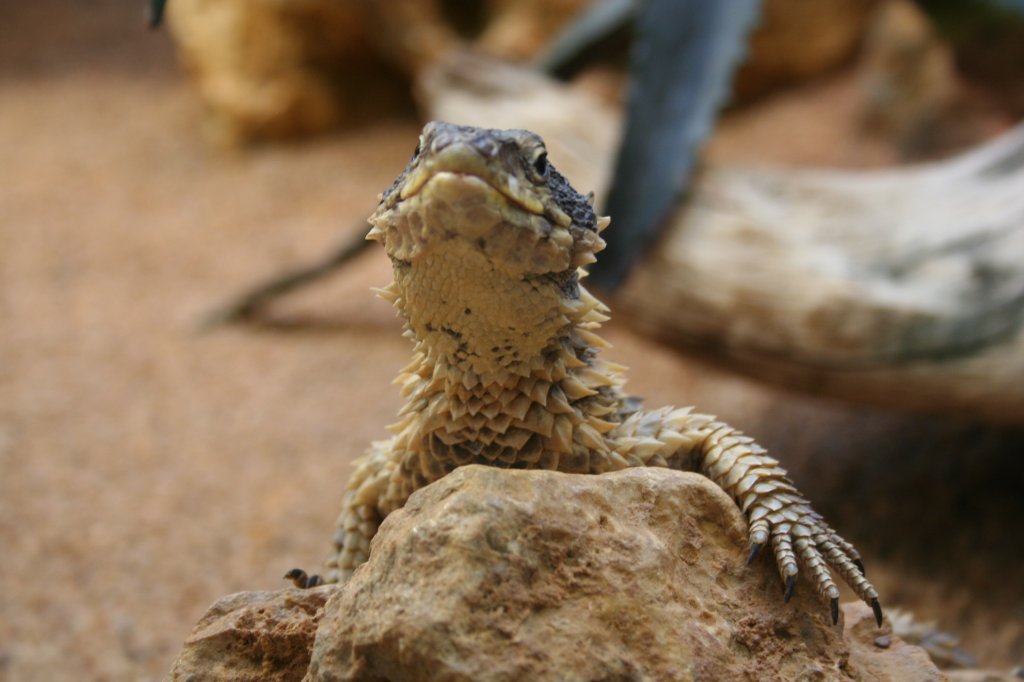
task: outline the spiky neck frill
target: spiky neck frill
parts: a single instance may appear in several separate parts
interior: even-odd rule
[[[541,281],[502,282],[494,273],[479,298],[462,289],[455,305],[434,281],[424,292],[418,269],[395,262],[395,282],[379,293],[393,303],[406,320],[406,335],[415,342],[414,358],[396,380],[406,401],[392,430],[396,433],[397,446],[408,453],[408,463],[424,481],[436,480],[461,464],[480,463],[512,468],[540,468],[579,472],[593,472],[608,453],[606,434],[619,423],[623,406],[621,368],[598,358],[595,353],[608,344],[594,332],[606,318],[607,308],[580,285],[572,274],[571,296],[557,276]],[[418,297],[431,296],[429,306]],[[448,323],[435,326],[434,317]],[[502,294],[502,285],[515,286]]]

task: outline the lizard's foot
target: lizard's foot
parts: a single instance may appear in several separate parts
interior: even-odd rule
[[[878,625],[882,625],[882,611],[875,588],[866,580],[860,555],[852,545],[838,535],[806,501],[795,495],[782,494],[760,500],[754,503],[748,511],[750,552],[747,561],[748,565],[769,540],[781,575],[785,582],[784,601],[788,602],[794,591],[800,563],[808,571],[820,597],[829,601],[833,625],[838,622],[839,606],[839,590],[832,578],[829,567],[837,571],[858,596],[872,608]]]
[[[318,586],[326,582],[317,574],[310,575],[300,568],[293,568],[284,575],[284,579],[290,580],[295,586],[301,589],[306,589]]]

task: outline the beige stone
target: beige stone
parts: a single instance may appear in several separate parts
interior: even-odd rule
[[[721,490],[699,475],[655,468],[636,468],[598,476],[466,466],[413,494],[404,508],[389,515],[372,543],[370,558],[346,585],[235,594],[219,600],[195,627],[166,680],[186,680],[608,680],[944,680],[924,651],[893,636],[888,621],[879,630],[869,607],[858,603],[843,605],[841,625],[831,626],[827,610],[803,581],[789,604],[784,604],[774,566],[762,559],[745,568],[745,525],[739,511]]]
[[[960,670],[950,671],[948,675],[950,682],[1018,682],[1024,678],[1024,667],[1017,667],[1013,669],[1004,671],[994,670]]]
[[[239,682],[258,681],[282,682],[301,679],[307,667],[320,611],[329,595],[335,588],[327,586],[306,590],[289,589],[275,592],[244,592],[226,596],[217,601],[194,627],[166,678],[166,682],[183,682],[197,680],[230,680]]]
[[[767,0],[762,4],[761,17],[758,27],[751,35],[747,59],[737,74],[733,87],[733,99],[742,102],[767,94],[782,87],[804,82],[827,73],[851,60],[860,43],[876,0]]]
[[[207,110],[205,125],[208,137],[219,146],[231,146],[253,140],[295,137],[362,122],[375,115],[408,106],[407,83],[375,54],[370,44],[371,35],[361,3],[314,0],[176,0],[168,4],[168,22],[181,60],[193,79]]]
[[[832,679],[895,679],[916,664],[913,679],[942,679],[925,656],[904,645],[877,652],[850,651],[868,644],[844,642],[841,628],[830,626],[828,611],[802,581],[792,602],[784,605],[775,568],[766,560],[744,567],[745,527],[741,514],[721,490],[699,475],[645,467],[599,476],[568,475],[539,471],[508,471],[466,466],[414,494],[404,508],[388,516],[373,542],[370,559],[327,605],[317,636],[307,680]],[[857,628],[865,629],[860,611],[855,610]]]
[[[849,647],[851,668],[859,671],[864,679],[897,682],[912,680],[923,682],[948,679],[934,665],[928,654],[923,648],[905,643],[892,634],[891,623],[886,619],[881,630],[876,626],[872,610],[861,602],[843,604],[842,609],[845,621],[844,637]]]

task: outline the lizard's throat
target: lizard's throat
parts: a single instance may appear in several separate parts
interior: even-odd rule
[[[475,375],[503,381],[505,375],[529,375],[534,368],[543,365],[553,351],[562,347],[571,336],[576,323],[579,290],[574,272],[560,275],[519,276],[508,273],[472,249],[446,248],[443,254],[425,254],[413,262],[395,261],[392,291],[396,306],[406,321],[409,335],[426,358]]]
[[[593,331],[606,318],[604,306],[578,285],[575,271],[561,276],[515,277],[477,257],[461,257],[454,262],[440,256],[435,261],[394,261],[395,280],[385,293],[406,319],[409,334],[416,343],[415,357],[398,380],[405,401],[400,422],[392,426],[398,440],[396,446],[410,454],[427,482],[443,475],[454,466],[474,462],[508,466],[531,466],[572,471],[590,471],[585,453],[606,449],[603,438],[621,407],[618,372],[595,358],[596,350],[606,345]],[[444,257],[461,252],[446,247]]]

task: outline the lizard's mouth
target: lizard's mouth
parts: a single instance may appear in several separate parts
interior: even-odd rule
[[[558,224],[539,201],[532,201],[507,183],[494,183],[478,174],[446,170],[436,170],[424,176],[422,181],[408,184],[402,188],[399,200],[391,206],[382,206],[369,220],[374,226],[367,237],[382,241],[391,257],[411,262],[423,253],[442,248],[454,240],[460,241],[492,263],[516,275],[539,274],[564,271],[573,264],[574,240],[569,227]],[[567,225],[572,221],[565,215]]]
[[[473,173],[441,170],[430,173],[424,173],[416,182],[407,184],[402,190],[400,196],[402,201],[418,196],[429,195],[431,186],[435,180],[445,183],[453,181],[464,182],[467,186],[491,190],[508,204],[530,214],[538,216],[545,216],[545,207],[538,199],[525,193],[519,189],[519,184],[514,177],[505,179],[505,182],[496,181]]]
[[[558,198],[570,191],[581,202],[585,201],[557,174],[542,173],[527,162],[518,146],[455,141],[440,145],[428,135],[421,143],[425,152],[416,154],[397,182],[384,195],[370,222],[374,226],[366,237],[382,242],[391,258],[411,263],[422,254],[449,248],[452,241],[459,240],[495,267],[519,276],[559,272],[593,262],[593,253],[605,245],[596,230],[589,205],[590,223],[565,209]]]
[[[511,206],[534,216],[542,216],[555,225],[568,228],[572,221],[571,217],[553,202],[545,199],[545,192],[549,191],[544,178],[534,178],[522,167],[519,160],[495,153],[491,155],[485,154],[470,144],[456,142],[436,151],[433,157],[421,159],[419,165],[410,172],[399,192],[398,199],[402,202],[422,194],[442,179],[446,184],[452,180],[451,175],[457,176],[469,186],[479,187],[478,183],[485,185]]]

